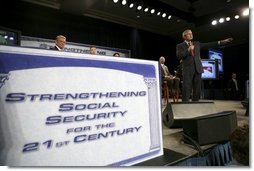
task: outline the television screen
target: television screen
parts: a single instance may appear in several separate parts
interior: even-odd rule
[[[21,32],[17,30],[15,30],[8,28],[0,27],[0,45],[4,45],[19,46],[20,44]]]
[[[201,60],[204,72],[202,74],[201,78],[204,79],[218,79],[218,62],[217,60],[207,59],[203,59]]]
[[[209,52],[209,59],[217,59],[218,61],[219,73],[223,73],[224,72],[223,67],[223,53],[220,51],[212,49],[209,49],[208,54]]]

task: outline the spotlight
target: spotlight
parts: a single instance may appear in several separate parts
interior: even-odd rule
[[[113,0],[114,3],[117,3],[119,1],[117,0]]]
[[[230,21],[230,17],[226,17],[226,21]]]
[[[235,15],[235,19],[239,19],[240,16],[239,15]]]
[[[218,24],[217,23],[217,20],[213,20],[211,24],[214,25]]]
[[[219,23],[223,23],[224,22],[224,18],[220,18],[219,21]]]
[[[155,11],[155,9],[151,9],[150,13],[153,14]]]
[[[147,6],[144,10],[144,12],[148,12],[149,8]]]
[[[244,10],[242,14],[244,16],[248,16],[249,14],[249,8],[248,8]]]
[[[163,13],[162,16],[164,19],[166,17],[166,13]]]
[[[140,6],[139,4],[137,7],[137,10],[141,10],[142,8],[141,4]]]
[[[122,0],[122,5],[126,5],[127,1],[126,0]]]
[[[134,3],[130,3],[129,8],[133,8],[134,7]]]

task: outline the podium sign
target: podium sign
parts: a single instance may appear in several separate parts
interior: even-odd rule
[[[15,47],[0,46],[0,139],[0,164],[10,166],[126,166],[135,164],[158,156],[163,155],[160,97],[160,90],[158,62],[125,58],[105,57],[97,55],[88,55],[54,51]]]

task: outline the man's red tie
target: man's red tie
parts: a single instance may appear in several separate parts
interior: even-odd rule
[[[194,49],[191,50],[191,54],[194,58]],[[190,47],[192,44],[191,42],[188,43]]]

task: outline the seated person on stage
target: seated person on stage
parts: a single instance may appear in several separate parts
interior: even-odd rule
[[[97,52],[97,48],[95,46],[91,46],[93,47],[90,47],[90,54],[95,54],[96,56]]]
[[[165,59],[162,55],[159,60],[161,65],[162,75],[162,79],[163,81],[167,81],[167,83],[171,93],[175,96],[176,92],[176,90],[180,89],[179,88],[179,84],[180,80],[179,78],[174,76],[170,74],[168,68],[165,64]]]
[[[117,52],[116,52],[112,55],[115,57],[120,57],[120,54]]]
[[[50,48],[52,50],[63,51],[66,43],[66,37],[62,35],[58,35],[55,40],[55,46]]]

